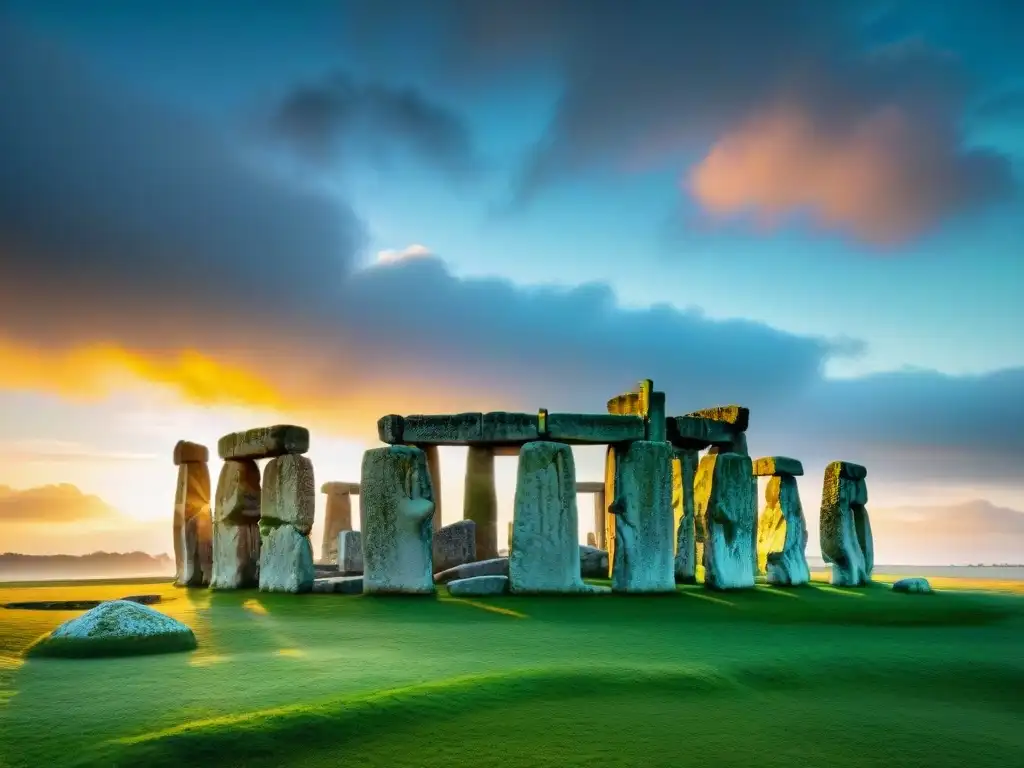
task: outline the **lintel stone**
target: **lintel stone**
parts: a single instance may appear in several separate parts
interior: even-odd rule
[[[753,476],[802,476],[804,472],[801,461],[792,458],[781,456],[770,456],[756,459],[753,463]]]
[[[307,428],[293,425],[275,425],[267,427],[257,428],[225,435],[218,440],[218,454],[223,460],[248,458],[253,459],[272,458],[292,454],[305,454],[309,449],[310,436]]]
[[[582,482],[576,481],[576,494],[589,493],[603,493],[605,489],[605,482],[587,481]]]
[[[681,448],[703,450],[712,445],[731,443],[734,438],[735,433],[729,424],[723,421],[692,415],[670,417],[666,419],[666,439],[676,447]]]
[[[839,461],[839,472],[840,476],[852,480],[865,480],[867,475],[867,470],[865,466],[844,461]]]
[[[358,495],[360,492],[360,484],[357,482],[350,482],[330,481],[324,483],[321,487],[320,492],[327,495],[346,494]]]
[[[378,420],[378,434],[381,441],[390,444],[427,445],[515,445],[538,439],[538,416],[532,413],[494,412],[482,413],[470,413],[423,415],[418,414],[405,416],[389,415]]]
[[[547,434],[543,436],[543,440],[572,444],[610,444],[643,440],[645,436],[644,418],[634,415],[555,413],[548,413],[546,418]]]
[[[703,409],[686,414],[686,415],[724,423],[730,425],[732,431],[745,432],[749,425],[749,409],[738,405],[728,405]]]
[[[173,461],[176,467],[186,463],[205,462],[209,461],[209,453],[208,448],[204,445],[184,440],[180,440],[175,444],[173,452]]]

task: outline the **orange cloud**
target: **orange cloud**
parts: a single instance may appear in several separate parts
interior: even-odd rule
[[[120,517],[120,513],[97,496],[84,494],[75,485],[59,484],[20,490],[15,490],[6,486],[0,486],[0,524],[54,524],[115,519]]]
[[[808,111],[790,102],[759,114],[717,141],[703,160],[692,171],[688,183],[696,199],[712,213],[722,215],[750,212],[771,225],[786,215],[806,211],[827,227],[845,230],[866,241],[886,245],[897,244],[921,232],[954,202],[955,192],[951,177],[935,158],[935,139],[897,107],[882,107],[839,129],[824,126]]]

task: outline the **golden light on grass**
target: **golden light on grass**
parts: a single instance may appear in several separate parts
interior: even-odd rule
[[[707,601],[733,608],[740,608],[736,604],[722,598],[711,595],[705,594],[699,592],[686,590],[678,593],[686,596]]]
[[[217,654],[205,654],[200,653],[192,655],[188,662],[189,666],[198,667],[206,667],[230,661],[233,657],[229,655]]]
[[[454,598],[450,597],[443,600],[446,602],[452,602],[471,606],[479,609],[517,618],[528,618],[528,615],[522,613],[514,610],[488,604],[465,598]]]
[[[242,605],[243,609],[257,615],[263,616],[269,613],[265,606],[256,599],[250,598],[245,601]]]
[[[283,657],[294,658],[300,658],[306,656],[305,652],[296,648],[281,648],[276,651],[276,654]]]

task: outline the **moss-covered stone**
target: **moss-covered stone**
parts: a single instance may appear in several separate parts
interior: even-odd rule
[[[218,440],[218,455],[223,459],[255,459],[270,458],[291,454],[303,454],[309,451],[310,437],[308,429],[294,425],[275,425],[267,427],[261,427],[225,435]]]

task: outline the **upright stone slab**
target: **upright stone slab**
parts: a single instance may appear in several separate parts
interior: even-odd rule
[[[748,481],[751,487],[751,495],[753,527],[751,529],[750,551],[753,561],[755,577],[759,571],[758,554],[758,505],[757,501],[758,491],[757,475],[752,462],[752,470]],[[723,453],[727,452],[734,453],[744,456],[750,456],[745,432],[735,432],[727,445],[721,445],[710,448],[710,453]]]
[[[691,449],[673,449],[673,507],[675,523],[675,547],[674,570],[676,583],[687,584],[696,583],[696,563],[695,513],[693,493],[695,477],[698,463],[698,451]]]
[[[343,531],[352,530],[352,512],[350,490],[352,484],[342,483],[327,483],[320,490],[326,494],[326,503],[324,527],[321,546],[321,561],[327,563],[336,562],[338,555],[338,535]]]
[[[225,460],[219,476],[215,497],[213,539],[213,568],[211,588],[222,590],[254,587],[258,585],[261,539],[258,526],[261,509],[260,470],[253,459]]]
[[[433,490],[424,452],[412,446],[389,446],[365,451],[362,464],[360,506],[364,569],[364,593],[378,593],[429,594],[435,592],[432,574]]]
[[[203,587],[209,585],[212,574],[212,521],[210,503],[210,478],[206,462],[187,462],[179,465],[174,514],[174,531],[178,545],[176,549],[176,585],[188,587]]]
[[[432,547],[433,559],[432,571],[435,573],[477,560],[476,553],[476,523],[471,520],[461,520],[434,531]]]
[[[809,583],[810,575],[806,558],[807,528],[800,500],[796,478],[788,475],[776,475],[769,478],[765,494],[766,506],[761,515],[758,530],[758,553],[760,569],[766,573],[766,579],[769,584],[784,586],[797,586]]]
[[[339,573],[344,576],[351,575],[363,575],[364,567],[362,544],[362,535],[360,531],[351,530],[339,531],[337,546],[337,565]]]
[[[439,449],[437,445],[426,445],[422,447],[425,454],[428,471],[431,477],[431,484],[434,495],[434,514],[432,518],[432,524],[435,532],[441,529],[443,524],[441,483]],[[485,418],[490,414],[484,414]]]
[[[615,445],[609,445],[606,450],[604,484],[605,482],[603,518],[603,535],[598,537],[609,556],[609,573],[607,577],[611,578],[611,571],[614,562],[615,552],[616,519],[610,508],[610,504],[616,497],[616,473],[618,449]]]
[[[617,453],[615,465],[615,497],[608,510],[615,516],[615,538],[614,555],[610,552],[613,591],[634,593],[671,592],[675,590],[674,567],[675,532],[672,499],[672,446],[666,442],[635,441]]]
[[[866,508],[867,497],[866,468],[837,460],[826,467],[822,494],[820,520],[820,542],[823,558],[832,565],[832,584],[836,586],[861,586],[870,582],[873,565],[873,544],[869,519]]]
[[[464,500],[464,519],[471,520],[476,524],[476,556],[481,559],[490,559],[497,556],[497,518],[498,508],[495,484],[494,449],[486,446],[469,446],[467,454]]]
[[[316,488],[312,462],[306,457],[295,454],[286,454],[271,459],[264,468],[261,508],[260,528],[262,541],[261,547],[259,585],[261,591],[288,592],[309,592],[312,588],[315,572],[309,534],[314,522]]]
[[[538,441],[524,445],[519,456],[509,568],[510,590],[514,593],[572,593],[588,591],[581,575],[580,548],[578,542],[578,520],[574,458],[570,446],[561,443]]]
[[[701,459],[710,471],[699,472],[695,485],[695,500],[703,500],[705,526],[704,557],[705,587],[722,590],[754,587],[755,552],[751,552],[754,502],[751,498],[752,463],[749,457],[733,453],[712,453]]]

